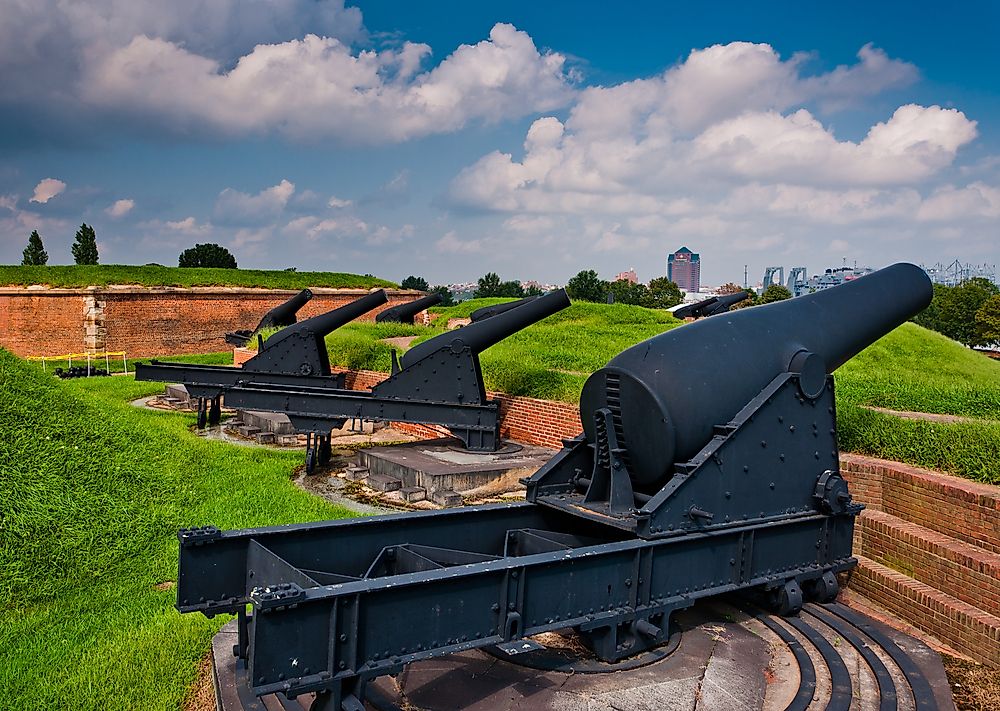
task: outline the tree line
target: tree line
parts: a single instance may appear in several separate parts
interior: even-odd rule
[[[1000,343],[1000,287],[986,278],[973,278],[955,286],[933,284],[933,297],[930,305],[913,319],[917,324],[938,332],[969,347],[995,346]]]
[[[178,258],[178,267],[237,268],[237,261],[227,248],[214,243],[197,244],[183,251]],[[84,222],[77,231],[71,251],[76,265],[97,265],[99,261],[98,247],[94,228]],[[22,253],[22,266],[47,266],[49,256],[37,230],[33,230],[29,236],[27,244]]]
[[[96,240],[96,234],[92,226],[83,223],[77,231],[71,249],[74,260],[77,265],[98,265],[98,248]],[[22,266],[43,266],[47,264],[49,256],[45,249],[40,235],[37,230],[33,230],[28,238],[28,242],[22,253]]]

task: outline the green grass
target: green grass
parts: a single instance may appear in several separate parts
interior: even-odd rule
[[[28,266],[0,265],[0,286],[48,285],[52,287],[79,288],[90,286],[125,285],[191,287],[196,286],[224,286],[287,289],[300,289],[308,287],[349,288],[397,287],[395,283],[370,276],[333,272],[290,272],[273,270],[221,269],[209,268],[185,268],[153,266],[114,265]]]
[[[836,373],[838,393],[841,402],[900,410],[950,414],[1000,420],[1000,363],[962,346],[939,334],[908,322],[886,336],[841,367]]]
[[[178,709],[214,632],[225,620],[178,614],[173,608],[174,592],[157,590],[154,585],[176,578],[177,528],[212,523],[227,529],[344,517],[349,513],[295,488],[288,475],[301,462],[301,453],[239,447],[199,438],[188,430],[195,420],[192,414],[152,412],[131,407],[126,401],[161,390],[162,386],[122,377],[60,381],[0,349],[0,421],[3,433],[0,443],[0,603],[0,696],[27,708],[103,709],[108,708]]]

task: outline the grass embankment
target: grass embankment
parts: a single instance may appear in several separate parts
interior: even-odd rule
[[[990,483],[1000,483],[1000,364],[933,332],[908,322],[868,348],[837,371],[838,423],[841,447],[845,450],[919,465]],[[946,424],[902,418],[869,410],[863,406],[971,417],[973,421]]]
[[[128,401],[160,390],[163,386],[122,377],[60,381],[0,349],[0,496],[5,504],[0,509],[0,697],[25,708],[105,709],[110,708],[179,709],[213,633],[225,620],[178,614],[173,608],[175,591],[156,586],[176,579],[177,528],[212,523],[226,529],[343,517],[349,512],[296,489],[288,475],[301,461],[301,453],[248,448],[200,439],[189,431],[194,415],[146,411],[127,405]]]
[[[294,272],[275,270],[262,270],[166,267],[161,266],[104,265],[37,266],[0,265],[0,286],[18,286],[41,285],[64,288],[81,288],[91,286],[123,285],[183,287],[208,286],[252,287],[282,289],[300,289],[309,287],[370,289],[374,287],[397,287],[395,283],[370,276],[333,272]]]

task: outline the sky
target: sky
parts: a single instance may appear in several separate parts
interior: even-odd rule
[[[1000,59],[995,47],[1000,11],[997,3],[861,2],[606,3],[586,0],[500,3],[312,0],[0,0],[0,263],[18,263],[31,230],[39,230],[53,265],[71,263],[70,244],[81,221],[95,226],[102,263],[174,265],[181,250],[200,242],[218,242],[234,253],[241,267],[369,273],[396,281],[415,273],[434,283],[467,283],[492,270],[507,278],[560,284],[584,268],[608,278],[633,266],[643,281],[665,274],[665,256],[684,245],[701,254],[703,284],[759,280],[766,265],[806,266],[811,274],[845,263],[877,267],[897,261],[997,263],[1000,222]]]

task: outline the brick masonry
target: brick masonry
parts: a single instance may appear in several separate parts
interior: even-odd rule
[[[180,288],[160,287],[110,287],[80,289],[0,288],[0,346],[20,356],[53,356],[90,350],[126,351],[130,357],[216,352],[231,348],[224,341],[224,332],[255,326],[264,313],[298,291],[211,287]],[[368,293],[364,290],[315,288],[313,298],[299,313],[300,320],[343,305]],[[390,307],[422,296],[418,291],[387,290]],[[377,310],[366,315],[362,320],[373,320]]]
[[[855,499],[868,507],[857,520],[854,549],[860,560],[850,587],[959,652],[984,663],[1000,667],[1000,488],[893,462],[844,453],[840,466]]]

